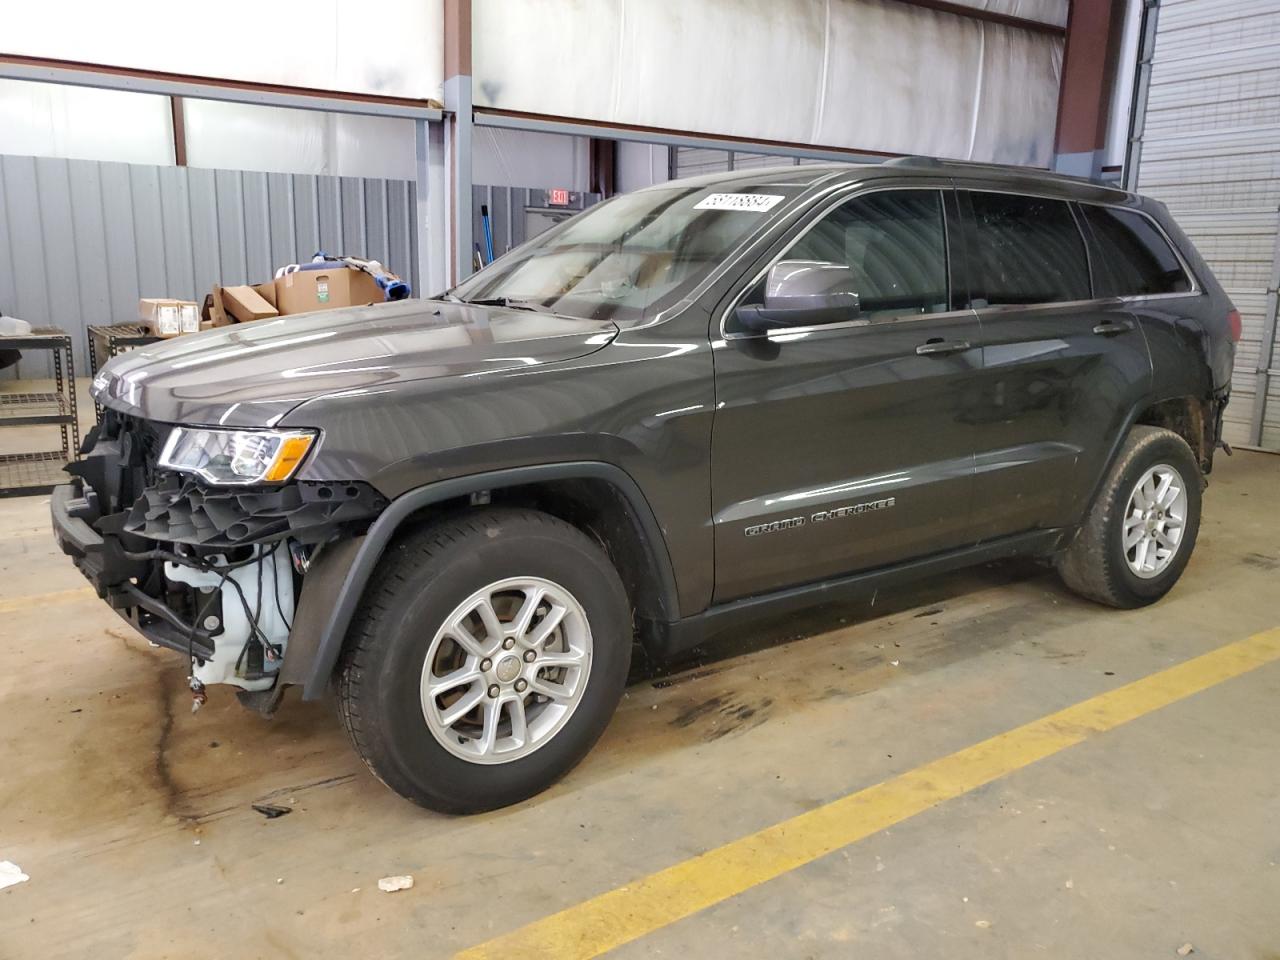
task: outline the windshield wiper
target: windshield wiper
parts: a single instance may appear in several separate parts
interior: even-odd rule
[[[544,313],[551,313],[551,309],[544,305],[536,302],[505,297],[493,297],[468,300],[464,302],[474,305],[499,307],[508,309],[521,310]]]

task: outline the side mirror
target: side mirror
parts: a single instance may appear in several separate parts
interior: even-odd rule
[[[773,265],[767,275],[763,305],[742,305],[734,313],[744,329],[755,332],[845,321],[856,319],[861,311],[854,273],[848,266],[825,261],[783,260]]]

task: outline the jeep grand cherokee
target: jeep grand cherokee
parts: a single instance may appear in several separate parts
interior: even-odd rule
[[[105,600],[151,641],[188,657],[197,704],[211,684],[232,684],[246,703],[270,714],[290,684],[311,700],[333,689],[355,750],[392,790],[437,811],[476,812],[529,798],[571,769],[600,737],[622,693],[635,640],[664,657],[758,616],[871,591],[886,584],[1014,554],[1051,559],[1073,591],[1118,608],[1150,604],[1172,588],[1191,556],[1228,391],[1240,316],[1163,205],[1119,190],[1029,171],[908,159],[875,166],[807,166],[748,171],[668,183],[611,199],[538,236],[439,297],[258,321],[149,346],[110,362],[92,388],[107,412],[51,500],[56,537]]]

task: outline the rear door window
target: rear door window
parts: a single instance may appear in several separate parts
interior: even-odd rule
[[[1190,280],[1165,236],[1148,217],[1132,211],[1083,203],[1080,208],[1091,232],[1095,248],[1095,280],[1099,296],[1138,296],[1189,292],[1192,288]]]
[[[972,306],[1025,305],[1086,300],[1092,297],[1085,242],[1067,202],[1037,197],[974,191],[969,193],[973,217],[969,234],[973,275],[971,282]]]

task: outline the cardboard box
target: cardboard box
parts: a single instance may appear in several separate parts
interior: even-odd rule
[[[182,334],[186,334],[198,332],[200,328],[200,314],[196,304],[192,302],[185,302],[179,305],[179,314],[180,330]]]
[[[384,301],[384,296],[373,277],[362,271],[335,264],[333,268],[296,271],[275,279],[275,303],[280,315],[287,315]]]
[[[231,298],[225,294],[228,289],[250,290],[269,305],[271,312],[267,314],[260,303],[246,296],[242,298],[257,306],[267,316],[275,316],[275,290],[272,281],[248,287],[225,288],[215,284],[211,292],[206,296],[200,320],[200,329],[203,330],[232,325],[240,320],[228,310],[228,302]],[[252,320],[252,311],[243,311]]]
[[[196,306],[194,302],[163,298],[142,298],[139,302],[139,321],[153,335],[166,338],[177,336],[184,332],[182,324],[182,309],[189,306],[192,316],[195,316]]]
[[[242,285],[221,288],[221,301],[223,309],[239,322],[250,322],[280,315],[277,307],[252,286]]]
[[[235,321],[227,314],[222,301],[221,287],[216,283],[207,298],[206,307],[207,317],[206,321],[210,327],[219,327],[231,325]]]

